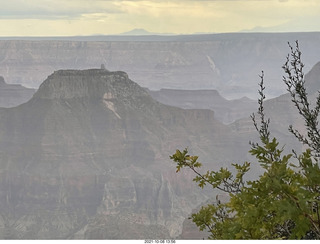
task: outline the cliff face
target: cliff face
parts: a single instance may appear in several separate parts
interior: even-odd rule
[[[158,91],[154,91],[148,90],[149,94],[156,100],[164,104],[178,107],[186,109],[209,109],[215,112],[215,118],[225,124],[229,124],[241,118],[247,117],[253,113],[256,109],[256,101],[243,97],[244,98],[233,100],[228,100],[224,98],[220,95],[218,91],[214,90],[182,90],[166,89],[162,89]]]
[[[316,63],[310,71],[310,72],[307,73],[305,77],[306,81],[306,86],[308,94],[312,94],[317,93],[318,90],[319,92],[320,84],[320,62],[319,62],[317,63]]]
[[[35,92],[35,89],[27,88],[20,85],[17,85],[7,84],[2,76],[0,76],[0,107],[6,107],[6,108],[10,107],[14,107],[26,102],[31,99],[31,98]]]
[[[318,44],[320,39],[320,33],[303,33],[253,34],[227,34],[184,36],[160,37],[152,39],[146,36],[134,40],[129,37],[125,37],[95,41],[70,41],[46,40],[38,41],[24,40],[0,41],[0,72],[9,84],[16,83],[37,88],[49,73],[61,69],[87,69],[93,67],[99,67],[103,63],[109,70],[126,70],[132,79],[142,86],[155,90],[163,88],[184,89],[217,89],[224,97],[237,98],[245,96],[256,98],[256,85],[259,80],[258,76],[264,69],[269,88],[267,92],[269,96],[278,96],[286,91],[281,79],[283,72],[281,68],[289,50],[286,42],[299,40],[307,71],[315,63],[319,61],[320,49]]]
[[[205,161],[212,162],[208,167],[217,168],[216,162],[240,160],[246,156],[246,145],[241,145],[231,152],[228,148],[235,147],[243,138],[232,134],[227,127],[215,120],[213,112],[208,110],[184,110],[160,104],[154,100],[145,90],[129,79],[125,72],[110,72],[106,70],[95,69],[91,70],[62,70],[55,72],[46,79],[30,101],[15,108],[0,109],[0,238],[33,239],[66,239],[70,238],[85,239],[122,239],[169,238],[176,237],[181,233],[183,220],[188,217],[192,209],[207,198],[206,193],[197,189],[189,172],[176,175],[174,165],[168,157],[178,148],[182,149],[188,146]]]
[[[286,153],[291,153],[291,149],[295,149],[298,153],[303,149],[302,144],[290,133],[288,129],[290,125],[304,135],[308,135],[305,127],[305,123],[302,117],[298,112],[292,101],[292,97],[287,93],[275,98],[264,101],[265,116],[271,120],[270,127],[271,136],[276,137],[280,144],[286,146],[284,148]],[[320,62],[317,62],[305,76],[305,84],[307,91],[309,104],[311,109],[315,108],[316,104],[316,98],[320,89]],[[250,117],[240,119],[229,125],[229,128],[235,132],[245,134],[254,132],[254,128]],[[265,89],[268,89],[267,84]]]

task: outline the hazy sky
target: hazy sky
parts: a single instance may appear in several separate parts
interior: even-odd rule
[[[235,32],[244,30],[271,31],[320,31],[320,0],[196,0],[174,0],[170,1],[158,0],[131,0],[127,1],[117,0],[0,0],[0,36],[60,36],[106,34],[117,34],[137,28],[142,28],[152,32],[182,34],[208,32]]]

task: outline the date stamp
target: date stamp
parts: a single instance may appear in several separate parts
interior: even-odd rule
[[[147,239],[143,241],[145,242],[143,243],[148,244],[176,244],[176,240],[171,239],[167,239],[151,240]]]

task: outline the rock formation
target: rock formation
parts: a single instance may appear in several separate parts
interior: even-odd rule
[[[281,78],[283,73],[281,68],[289,51],[287,43],[299,40],[307,72],[317,62],[320,55],[320,48],[318,44],[320,39],[320,33],[234,33],[232,34],[224,34],[177,36],[148,36],[132,37],[128,36],[108,37],[101,39],[94,37],[71,38],[62,40],[43,40],[39,39],[27,40],[0,40],[0,72],[9,84],[17,83],[30,87],[38,88],[47,75],[58,69],[87,69],[91,67],[99,67],[103,63],[108,70],[125,70],[133,80],[142,86],[154,90],[163,88],[196,90],[201,89],[216,89],[225,97],[231,99],[243,97],[255,98],[257,94],[256,87],[259,80],[258,76],[264,69],[269,84],[268,97],[274,97],[286,92]]]
[[[239,160],[246,157],[247,145],[237,146],[243,138],[239,135],[231,133],[227,127],[214,119],[214,113],[209,110],[185,110],[164,105],[156,101],[141,87],[129,79],[125,72],[111,72],[101,69],[89,70],[59,70],[50,75],[41,85],[30,101],[17,107],[0,109],[0,238],[29,239],[122,239],[171,238],[179,236],[184,219],[190,214],[191,210],[209,197],[206,192],[197,189],[188,171],[176,175],[174,165],[168,157],[178,148],[182,149],[188,146],[205,161],[210,162],[207,167],[218,168],[220,162]],[[230,152],[229,148],[237,148]]]
[[[221,96],[218,91],[214,90],[185,90],[163,89],[156,91],[154,91],[147,89],[150,95],[156,100],[164,104],[178,107],[186,109],[209,109],[215,112],[215,118],[225,124],[229,124],[237,120],[242,118],[246,118],[250,115],[255,111],[257,106],[255,101],[245,97],[241,98],[242,99],[228,100]]]
[[[6,108],[10,107],[14,107],[26,102],[31,99],[31,98],[35,92],[35,89],[27,88],[17,84],[7,84],[2,76],[0,76],[0,107],[6,107]]]

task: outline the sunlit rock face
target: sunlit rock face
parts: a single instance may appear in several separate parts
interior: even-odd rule
[[[242,140],[240,135],[233,134],[228,127],[215,120],[214,113],[209,110],[185,110],[160,104],[123,72],[110,72],[104,69],[93,69],[89,70],[59,70],[50,75],[41,85],[30,101],[17,107],[0,109],[0,239],[134,239],[157,238],[173,238],[179,236],[182,230],[183,221],[188,217],[192,209],[211,196],[205,192],[198,190],[192,179],[192,175],[188,170],[176,175],[174,165],[168,157],[178,149],[188,147],[212,168],[217,168],[220,162],[239,160],[247,155],[245,145],[236,146]],[[230,146],[238,149],[229,151]]]

